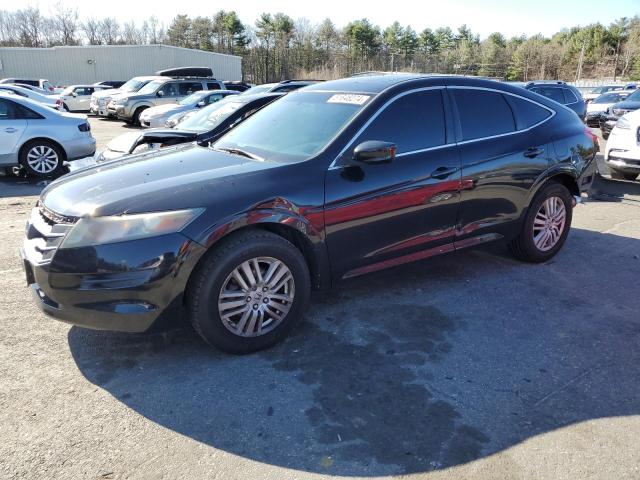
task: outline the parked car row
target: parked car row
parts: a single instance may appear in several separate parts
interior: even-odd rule
[[[109,144],[110,160],[75,170],[46,186],[31,214],[21,252],[28,284],[39,307],[55,318],[88,328],[138,332],[185,315],[206,342],[228,352],[247,353],[265,348],[283,339],[302,315],[312,288],[324,288],[348,278],[492,241],[506,241],[517,258],[531,262],[548,261],[562,248],[571,226],[572,210],[581,192],[588,189],[594,177],[598,140],[570,109],[532,91],[504,83],[474,78],[406,74],[362,76],[309,85],[292,93],[267,91],[230,96],[190,114],[173,129],[141,129],[120,146]],[[185,137],[189,142],[146,151],[148,143],[181,143]],[[50,110],[53,115],[74,116]]]

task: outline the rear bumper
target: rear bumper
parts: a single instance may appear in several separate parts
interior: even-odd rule
[[[183,293],[192,270],[200,257],[204,252],[204,248],[180,234],[171,234],[153,238],[100,246],[56,251],[51,261],[47,263],[38,262],[38,256],[26,240],[21,252],[27,281],[36,305],[46,314],[56,319],[86,328],[127,332],[144,332],[157,325],[176,321],[183,313]]]
[[[65,141],[64,146],[67,158],[69,161],[94,155],[96,148],[96,140],[91,136],[86,135],[66,142]]]

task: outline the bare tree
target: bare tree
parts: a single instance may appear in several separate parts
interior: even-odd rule
[[[101,36],[101,25],[99,21],[94,18],[90,18],[81,24],[81,28],[90,46],[91,45],[99,45],[102,43]]]

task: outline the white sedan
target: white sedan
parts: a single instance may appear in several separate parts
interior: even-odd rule
[[[619,119],[611,132],[606,144],[605,153],[605,163],[611,170],[611,176],[616,179],[635,180],[640,173],[640,109],[626,114]]]
[[[140,124],[144,127],[165,127],[170,117],[177,122],[183,115],[189,112],[206,106],[214,103],[230,95],[236,95],[240,92],[229,90],[205,90],[198,91],[181,100],[180,102],[161,105],[149,108],[143,111],[140,116]]]

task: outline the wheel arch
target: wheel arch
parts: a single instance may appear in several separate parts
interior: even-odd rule
[[[67,153],[62,144],[55,140],[48,137],[38,136],[31,138],[27,139],[23,142],[18,151],[18,161],[20,162],[23,154],[27,146],[31,143],[35,141],[39,141],[39,140],[54,144],[60,149],[64,158],[60,159],[63,161],[67,161]]]
[[[331,278],[329,260],[323,237],[305,218],[288,212],[276,211],[257,211],[246,213],[217,226],[201,238],[197,239],[201,245],[205,246],[207,251],[198,262],[199,265],[209,252],[233,236],[248,230],[259,230],[268,231],[289,241],[302,253],[309,269],[312,288],[317,289],[328,289],[331,284]]]

